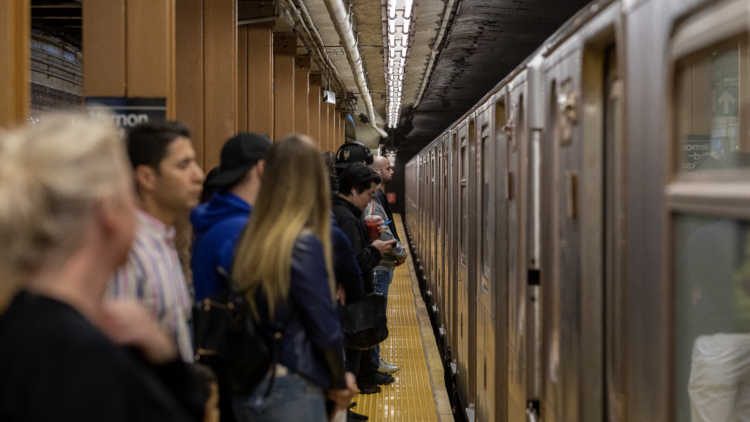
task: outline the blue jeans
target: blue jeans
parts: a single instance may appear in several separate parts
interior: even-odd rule
[[[279,422],[298,421],[327,422],[326,402],[323,389],[313,382],[291,371],[282,377],[277,375],[269,397],[264,397],[270,378],[269,374],[253,393],[242,395],[233,396],[234,413],[238,422]]]
[[[385,298],[385,302],[386,310],[387,312],[388,295],[389,287],[392,281],[392,271],[387,271],[378,270],[374,272],[374,288],[375,292],[383,294]],[[374,348],[374,352],[372,355],[373,362],[376,368],[378,368],[380,363],[380,346],[379,344]]]

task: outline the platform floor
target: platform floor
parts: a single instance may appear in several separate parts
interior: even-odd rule
[[[394,274],[394,279],[389,289],[388,310],[389,337],[381,346],[381,358],[399,366],[402,370],[393,374],[396,380],[392,385],[382,386],[382,393],[370,395],[357,395],[354,400],[359,404],[352,411],[369,416],[371,422],[397,421],[402,422],[450,422],[454,420],[444,382],[443,368],[425,304],[420,295],[412,259],[410,254],[407,264],[396,268]],[[394,215],[398,231],[405,244],[407,250],[406,234],[400,215]]]

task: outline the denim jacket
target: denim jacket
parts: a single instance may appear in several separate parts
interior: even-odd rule
[[[263,331],[267,341],[273,345],[273,336],[285,326],[277,353],[279,363],[293,371],[308,378],[325,390],[346,388],[344,361],[344,339],[340,321],[329,285],[322,244],[313,234],[299,236],[293,249],[289,293],[287,300],[277,305],[273,319],[269,318],[269,311],[266,299],[261,289],[256,290],[255,297]]]

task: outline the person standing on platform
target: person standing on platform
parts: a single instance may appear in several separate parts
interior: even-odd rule
[[[192,362],[194,358],[190,329],[188,324],[191,310],[191,300],[188,286],[175,247],[175,221],[180,214],[187,212],[198,204],[202,188],[204,173],[196,161],[196,155],[191,142],[189,129],[177,122],[166,121],[142,124],[133,128],[127,136],[127,150],[133,169],[138,202],[136,235],[127,262],[115,274],[110,285],[110,295],[119,298],[134,298],[146,306],[159,321],[161,326],[175,338],[184,361]]]
[[[219,293],[225,285],[217,269],[222,268],[226,274],[231,274],[232,259],[236,243],[249,218],[260,188],[265,165],[265,157],[272,144],[268,137],[252,133],[240,133],[227,141],[222,150],[220,166],[206,186],[210,188],[216,188],[216,192],[209,201],[196,207],[191,213],[190,219],[196,234],[191,261],[196,302]]]
[[[373,273],[374,287],[374,291],[385,296],[387,311],[387,303],[389,288],[393,278],[393,270],[395,266],[400,265],[406,261],[406,252],[400,242],[397,241],[387,253],[383,254],[381,260],[375,268]],[[373,349],[373,362],[380,371],[377,375],[378,379],[378,384],[383,385],[392,383],[395,379],[387,373],[393,373],[401,370],[398,366],[387,362],[382,359],[380,353],[380,344]],[[363,213],[365,221],[372,216],[381,217],[385,222],[388,217],[383,205],[379,199],[379,195],[375,193]],[[383,241],[388,241],[396,239],[387,224],[381,234],[379,239]],[[387,160],[383,157],[376,157],[374,163],[370,166],[376,173],[381,174],[381,169],[376,166],[380,158]],[[384,185],[386,179],[389,175],[386,171],[386,176],[382,176]]]
[[[384,187],[391,183],[394,172],[389,160],[385,157],[380,156],[374,157],[373,162],[370,167],[380,175],[383,181],[377,193],[377,198],[384,209],[387,217],[387,221],[391,221],[388,226],[393,236],[400,242],[400,238],[398,234],[393,216],[386,196],[382,189]]]
[[[84,115],[78,118],[47,116],[44,122],[9,135],[0,135],[0,316],[0,358],[5,364],[0,377],[0,421],[84,421],[201,422],[203,418],[207,394],[192,366],[182,361],[175,341],[160,328],[155,318],[135,300],[105,300],[105,293],[113,271],[127,260],[136,228],[135,203],[131,170],[117,128],[107,123],[90,121]]]
[[[375,172],[365,165],[357,162],[347,164],[346,168],[339,174],[339,194],[333,198],[333,211],[340,228],[349,238],[360,268],[366,293],[374,292],[373,281],[373,270],[381,260],[382,254],[387,252],[396,241],[385,242],[380,240],[369,242],[366,225],[363,219],[362,212],[365,208],[376,191],[376,187],[382,180]],[[377,383],[377,366],[373,365],[373,349],[362,351],[347,349],[347,369],[357,374],[357,383],[362,394],[372,394],[382,391]]]

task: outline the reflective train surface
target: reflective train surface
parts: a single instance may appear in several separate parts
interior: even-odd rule
[[[455,411],[474,421],[535,421],[552,422],[611,421],[750,422],[750,0],[612,0],[593,2],[564,25],[529,58],[407,164],[406,221],[417,270],[447,371],[453,382]]]

